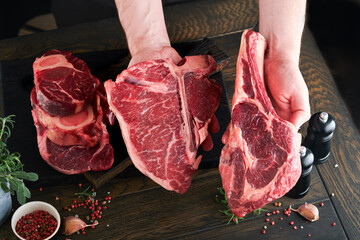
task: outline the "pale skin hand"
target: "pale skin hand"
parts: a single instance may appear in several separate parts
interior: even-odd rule
[[[306,7],[306,0],[259,0],[260,19],[259,24],[259,32],[265,37],[267,44],[267,50],[265,55],[264,68],[264,73],[265,83],[269,91],[271,100],[277,114],[283,119],[292,123],[297,129],[310,118],[310,110],[308,90],[302,75],[299,69],[299,58],[300,54],[301,38],[304,26]],[[224,145],[227,141],[229,136],[229,126],[222,138]],[[301,141],[299,137],[299,146]]]
[[[297,129],[310,118],[310,113],[309,96],[307,87],[298,66],[300,53],[301,39],[305,20],[306,4],[306,0],[259,0],[260,18],[259,27],[260,32],[265,38],[268,44],[268,48],[265,57],[265,82],[269,90],[274,107],[280,117],[292,123]]]
[[[115,0],[121,24],[125,32],[127,38],[129,50],[132,57],[129,64],[129,67],[137,63],[147,60],[151,60],[165,58],[169,58],[176,64],[182,59],[175,49],[172,48],[170,42],[166,28],[163,12],[161,0]],[[206,151],[213,149],[213,143],[210,134],[209,134],[202,144],[202,148]],[[209,125],[209,130],[214,133],[219,131],[219,124],[215,116],[213,116]]]

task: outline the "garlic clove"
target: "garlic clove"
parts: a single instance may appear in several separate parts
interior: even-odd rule
[[[308,220],[312,222],[317,221],[319,218],[319,211],[317,207],[315,205],[306,203],[306,204],[301,205],[298,209],[290,209],[298,213],[302,216]]]
[[[73,216],[69,216],[64,219],[64,234],[66,235],[70,235],[84,228],[98,224],[98,221],[96,221],[92,224],[87,225],[83,220],[77,217]]]

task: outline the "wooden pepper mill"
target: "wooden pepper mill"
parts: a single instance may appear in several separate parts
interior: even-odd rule
[[[331,141],[336,125],[333,117],[329,114],[325,112],[318,112],[311,116],[309,121],[309,125],[307,131],[307,135],[304,141],[304,146],[311,150],[314,155],[314,163],[319,164],[323,163],[328,160],[330,155],[331,145]]]
[[[298,181],[294,187],[286,194],[287,197],[294,198],[301,198],[305,196],[308,192],[310,188],[310,174],[312,170],[314,161],[314,156],[311,150],[301,145],[300,150],[300,155],[302,170],[301,175]]]

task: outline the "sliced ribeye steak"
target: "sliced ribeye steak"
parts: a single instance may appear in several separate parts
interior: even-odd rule
[[[34,82],[36,89],[39,105],[48,113],[53,116],[64,116],[80,112],[89,104],[93,97],[94,92],[98,84],[98,80],[93,76],[91,74],[89,69],[83,60],[76,58],[69,52],[65,51],[51,50],[43,55],[41,58],[37,58],[33,64],[34,78]]]
[[[208,125],[219,104],[221,92],[221,88],[213,79],[207,79],[216,68],[214,59],[210,56],[193,56],[185,57],[177,66],[169,59],[150,60],[139,63],[122,72],[117,78],[116,82],[108,81],[104,84],[107,94],[110,108],[114,113],[120,125],[123,137],[128,153],[136,168],[166,189],[182,193],[186,192],[191,183],[191,176],[198,167],[202,156],[196,156],[199,145],[204,141],[208,134]]]
[[[286,194],[296,183],[301,173],[301,167],[299,153],[299,147],[297,143],[297,131],[292,124],[278,117],[273,107],[264,85],[264,57],[266,46],[265,40],[260,34],[247,29],[243,34],[237,64],[236,78],[232,109],[232,119],[229,125],[225,145],[221,154],[219,168],[222,180],[222,184],[226,194],[229,207],[237,216],[242,217],[247,214]]]
[[[60,172],[67,174],[75,174],[91,170],[106,170],[112,166],[114,159],[113,149],[109,142],[109,135],[106,129],[105,123],[114,123],[114,114],[110,111],[105,90],[97,78],[91,75],[90,70],[83,61],[72,56],[70,52],[51,50],[35,61],[33,65],[34,69],[34,87],[31,93],[32,114],[37,131],[37,140],[40,154],[45,161],[52,167]]]

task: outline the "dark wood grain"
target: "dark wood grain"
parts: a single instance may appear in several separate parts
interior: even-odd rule
[[[244,221],[237,225],[233,224],[229,226],[221,226],[202,232],[197,232],[193,234],[185,234],[179,238],[176,237],[172,239],[207,239],[220,240],[225,239],[229,240],[234,239],[254,239],[254,235],[258,239],[292,239],[296,240],[311,239],[329,239],[338,240],[347,239],[347,238],[341,226],[330,226],[333,222],[338,223],[338,221],[335,210],[329,200],[323,202],[325,206],[320,208],[320,219],[316,222],[310,223],[308,222],[298,214],[294,213],[289,217],[285,217],[282,213],[271,217],[269,217],[270,221],[274,221],[275,225],[271,225],[265,221],[265,217],[261,217],[248,221]],[[263,226],[267,227],[265,234],[262,234]],[[289,225],[292,220],[295,225]],[[281,216],[285,218],[282,220],[278,219]],[[296,225],[297,230],[293,229]],[[311,237],[307,237],[309,233]]]
[[[218,192],[217,188],[221,186],[221,179],[217,169],[211,170],[199,170],[193,178],[193,182],[188,192],[182,195],[167,191],[145,177],[140,177],[124,179],[113,179],[110,183],[97,191],[97,199],[104,199],[109,191],[112,198],[111,203],[107,203],[108,209],[103,211],[103,216],[95,230],[87,230],[87,236],[75,235],[70,239],[162,239],[186,237],[192,239],[208,239],[212,235],[218,239],[230,239],[236,236],[251,236],[257,238],[262,236],[261,231],[262,227],[270,224],[265,222],[265,212],[259,216],[250,214],[238,225],[227,226],[228,217],[217,211],[223,209],[223,205],[215,201]],[[281,207],[276,207],[271,203],[263,207],[269,211],[282,210],[292,204],[298,206],[305,202],[317,204],[324,201],[326,208],[319,207],[321,218],[317,223],[307,223],[294,213],[289,218],[280,213],[269,217],[278,224],[287,225],[291,220],[303,225],[308,232],[315,234],[315,229],[322,226],[324,231],[316,236],[326,236],[327,231],[333,231],[335,238],[329,239],[344,239],[344,234],[341,227],[331,228],[330,223],[339,222],[329,200],[316,169],[312,174],[312,182],[310,192],[302,199],[292,199],[285,197],[275,201],[283,203]],[[73,194],[79,191],[78,185],[66,185],[55,188],[44,188],[42,192],[34,189],[32,200],[40,200],[48,202],[55,206],[63,217],[77,214],[82,217],[88,215],[89,210],[81,208],[74,209],[70,212],[63,210],[63,206],[70,206],[74,200],[80,200]],[[301,235],[289,228],[284,228],[281,234],[274,231],[274,236],[284,235],[296,239]],[[12,239],[8,222],[0,228],[1,237]],[[58,234],[55,239],[63,239],[64,235]],[[277,218],[284,217],[282,224]],[[223,234],[227,238],[220,238]],[[55,200],[57,195],[59,199]]]
[[[216,169],[208,171],[198,171],[189,190],[185,195],[179,195],[165,191],[146,177],[126,178],[115,178],[98,191],[99,198],[105,197],[108,190],[114,198],[109,205],[109,211],[104,211],[104,216],[101,223],[95,230],[89,229],[86,236],[74,235],[71,239],[156,239],[177,238],[200,239],[231,239],[235,238],[258,239],[275,239],[279,238],[290,239],[306,239],[302,232],[293,230],[281,225],[282,229],[269,229],[269,235],[263,235],[259,232],[264,224],[264,216],[251,216],[239,225],[225,226],[228,218],[217,211],[222,207],[215,201],[216,190],[221,184],[221,180]],[[360,157],[360,136],[342,99],[310,32],[306,29],[303,39],[300,67],[309,89],[312,112],[327,111],[336,119],[337,127],[332,142],[332,154],[327,162],[316,167],[312,173],[311,189],[304,199],[295,200],[284,197],[279,200],[286,206],[292,203],[299,204],[306,201],[314,203],[325,202],[325,207],[320,209],[320,221],[304,227],[304,233],[308,230],[317,239],[347,239],[358,239],[360,222],[358,217],[360,212],[359,181]],[[240,43],[241,31],[245,28],[254,27],[258,17],[256,0],[238,0],[204,1],[200,0],[166,8],[165,13],[170,37],[173,43],[195,41],[207,36],[215,40],[217,46],[225,52],[231,59],[229,66],[222,71],[230,102],[234,91],[235,65]],[[34,35],[0,41],[0,61],[38,56],[45,51],[52,48],[71,50],[78,53],[126,48],[126,42],[117,19],[107,19],[102,21]],[[46,189],[41,193],[34,188],[32,200],[44,200],[56,206],[63,216],[70,213],[61,210],[62,206],[70,205],[78,188],[72,184]],[[9,219],[0,229],[0,238],[13,239]],[[264,208],[275,209],[270,203]],[[301,221],[294,213],[291,218]],[[329,225],[333,222],[337,222],[336,228]],[[54,239],[65,239],[60,234]],[[61,200],[54,200],[57,195]],[[329,197],[333,192],[335,197]],[[335,168],[336,163],[339,167]]]
[[[326,187],[328,194],[334,193],[334,197],[330,197],[333,203],[347,234],[350,239],[358,239],[360,231],[359,230],[360,222],[359,218],[360,212],[360,163],[359,159],[360,153],[360,135],[341,96],[320,52],[317,47],[313,38],[309,31],[306,31],[303,38],[303,43],[301,59],[301,69],[309,89],[312,114],[321,111],[325,111],[332,115],[337,123],[337,127],[332,140],[331,155],[328,161],[321,165],[317,165],[317,167]],[[335,167],[337,163],[339,167]]]
[[[217,36],[223,34],[228,34],[234,31],[254,27],[258,18],[257,1],[219,0],[197,0],[199,1],[188,2],[176,5],[169,6],[164,9],[167,26],[170,39],[173,44],[192,41],[200,40],[205,37]],[[45,52],[51,49],[69,50],[75,53],[79,53],[99,51],[119,49],[123,49],[127,47],[125,35],[117,18],[108,18],[100,21],[77,25],[72,27],[25,36],[17,38],[7,39],[0,41],[0,61],[9,60],[15,60],[21,58],[30,58],[40,56]]]

